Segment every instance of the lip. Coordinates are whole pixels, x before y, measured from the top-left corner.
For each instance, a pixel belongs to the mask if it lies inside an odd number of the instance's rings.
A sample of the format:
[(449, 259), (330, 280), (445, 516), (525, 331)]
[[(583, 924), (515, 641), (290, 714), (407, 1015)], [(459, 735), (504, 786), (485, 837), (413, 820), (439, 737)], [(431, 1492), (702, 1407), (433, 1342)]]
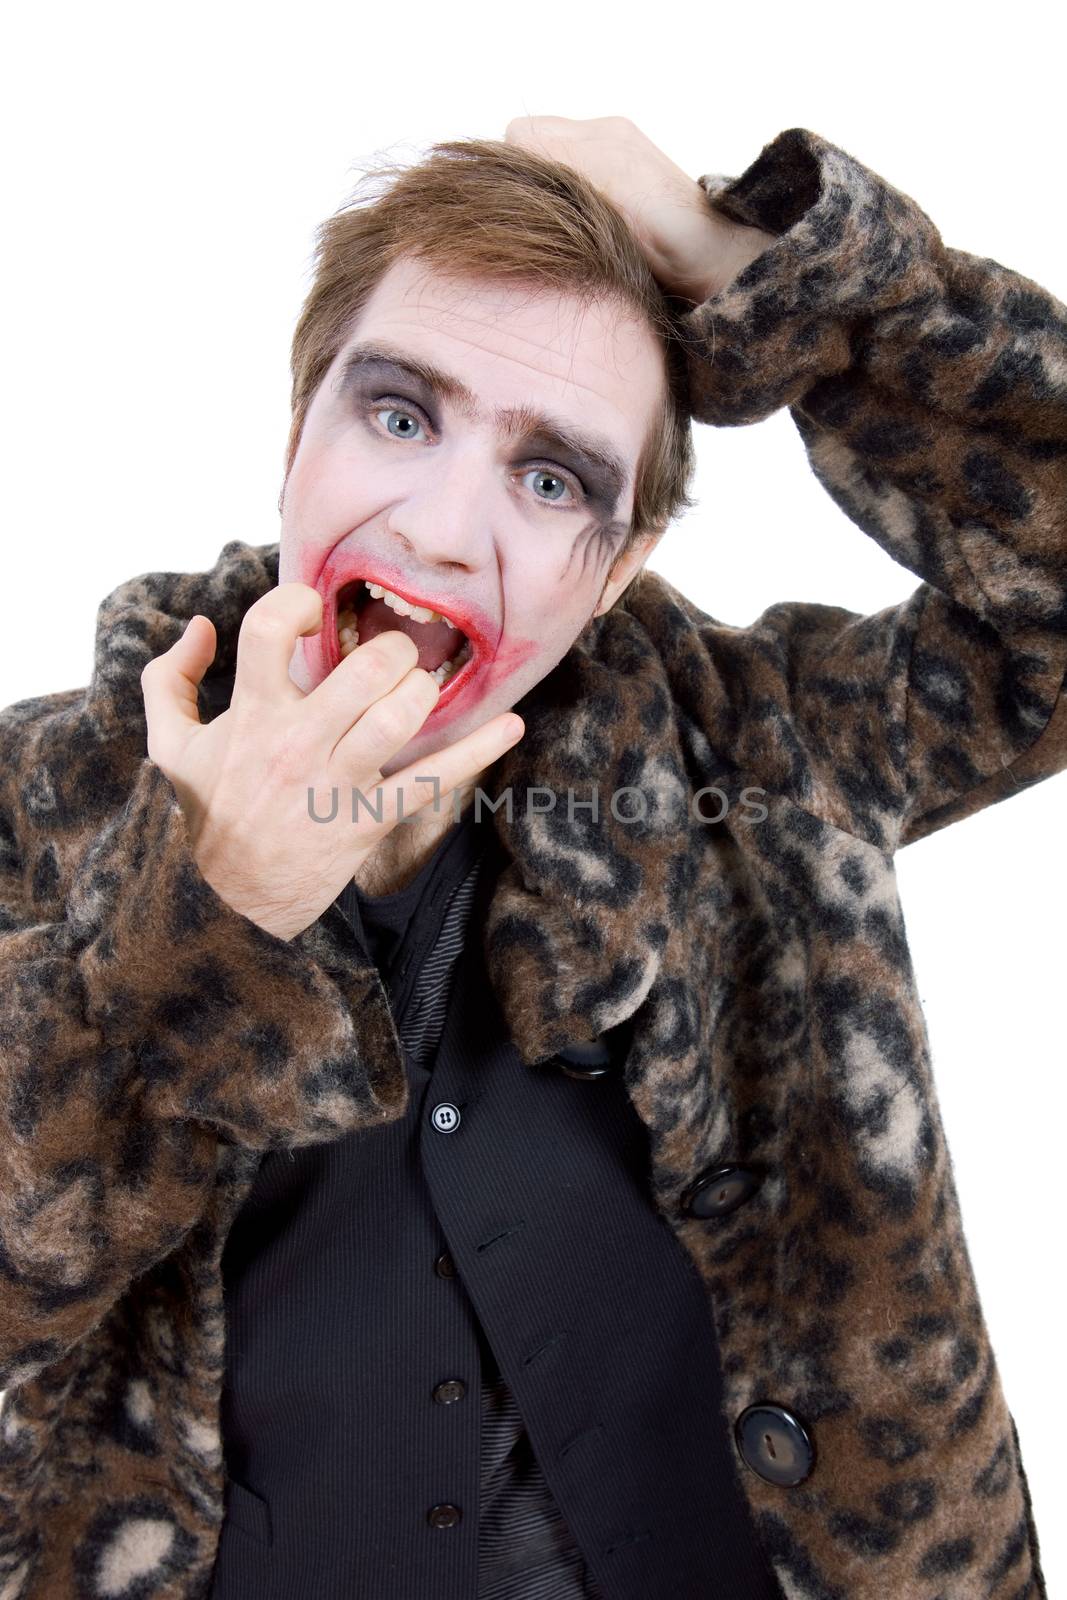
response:
[(416, 594), (395, 574), (367, 568), (352, 562), (327, 562), (320, 575), (319, 589), (323, 604), (324, 653), (329, 671), (333, 671), (341, 662), (337, 628), (337, 597), (341, 589), (353, 581), (379, 584), (412, 605), (427, 606), (445, 616), (464, 633), (470, 645), (471, 656), (461, 669), (453, 674), (441, 689), (427, 722), (452, 702), (488, 667), (495, 650), (491, 627), (486, 619), (441, 593)]

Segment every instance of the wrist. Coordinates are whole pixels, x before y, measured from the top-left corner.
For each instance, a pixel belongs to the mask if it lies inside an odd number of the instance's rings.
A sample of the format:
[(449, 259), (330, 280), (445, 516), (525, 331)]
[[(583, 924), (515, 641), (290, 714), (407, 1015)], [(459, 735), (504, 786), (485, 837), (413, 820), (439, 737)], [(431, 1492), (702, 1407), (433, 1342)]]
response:
[(660, 281), (668, 292), (700, 304), (722, 293), (750, 263), (776, 242), (776, 236), (756, 227), (737, 223), (710, 209), (705, 201), (702, 215), (695, 218), (686, 234), (685, 247)]
[(291, 909), (279, 909), (264, 906), (254, 887), (227, 870), (217, 854), (213, 856), (202, 846), (192, 851), (193, 859), (200, 877), (229, 909), (276, 937), (288, 940), (293, 934)]

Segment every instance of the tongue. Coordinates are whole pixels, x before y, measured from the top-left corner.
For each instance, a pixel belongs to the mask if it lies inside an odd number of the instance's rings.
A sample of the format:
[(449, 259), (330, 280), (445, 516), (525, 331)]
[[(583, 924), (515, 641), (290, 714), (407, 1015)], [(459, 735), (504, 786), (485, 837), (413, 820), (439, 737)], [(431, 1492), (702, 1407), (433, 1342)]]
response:
[(418, 667), (431, 671), (453, 657), (458, 651), (465, 637), (462, 631), (441, 620), (430, 623), (422, 623), (396, 612), (381, 599), (370, 597), (359, 610), (357, 617), (359, 643), (362, 644), (382, 633), (391, 630), (404, 632), (415, 641), (418, 647)]

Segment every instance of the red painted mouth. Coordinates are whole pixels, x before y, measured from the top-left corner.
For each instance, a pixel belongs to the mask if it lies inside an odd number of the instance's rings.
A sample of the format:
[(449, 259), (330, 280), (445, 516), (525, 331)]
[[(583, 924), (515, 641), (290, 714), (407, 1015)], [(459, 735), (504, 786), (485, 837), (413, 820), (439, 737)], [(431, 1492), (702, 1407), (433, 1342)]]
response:
[(333, 672), (343, 661), (337, 629), (338, 597), (352, 585), (379, 584), (414, 606), (427, 606), (443, 616), (465, 637), (470, 650), (469, 659), (451, 675), (442, 687), (427, 722), (447, 708), (488, 672), (496, 647), (496, 630), (488, 619), (444, 594), (415, 594), (398, 574), (384, 571), (355, 570), (350, 557), (348, 561), (327, 562), (320, 575), (318, 586), (323, 602), (322, 645), (327, 670)]

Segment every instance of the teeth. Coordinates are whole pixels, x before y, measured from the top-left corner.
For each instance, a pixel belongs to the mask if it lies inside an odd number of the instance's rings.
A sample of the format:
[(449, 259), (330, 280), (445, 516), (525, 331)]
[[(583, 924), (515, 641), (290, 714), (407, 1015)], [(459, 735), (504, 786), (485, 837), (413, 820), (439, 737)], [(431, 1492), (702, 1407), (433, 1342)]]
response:
[(337, 615), (337, 628), (341, 654), (344, 658), (357, 646), (359, 638), (355, 611), (351, 608), (346, 608)]
[(443, 663), (429, 674), (441, 686), (463, 666), (465, 665), (471, 654), (469, 640), (465, 639), (456, 656)]
[[(425, 606), (413, 606), (381, 585), (367, 582), (366, 587), (373, 598), (383, 599), (396, 613), (407, 615), (420, 622), (428, 622), (440, 619), (455, 627), (459, 626), (443, 615)], [(352, 606), (338, 612), (337, 623), (341, 657), (346, 657), (357, 647), (359, 640), (356, 611)], [(465, 638), (455, 656), (432, 671), (430, 675), (441, 686), (467, 663), (472, 653), (469, 639)]]
[[(337, 623), (341, 657), (345, 658), (357, 647), (359, 640), (356, 611), (350, 607), (338, 612)], [(469, 639), (465, 638), (455, 656), (432, 671), (430, 675), (441, 686), (469, 660), (472, 652)], [(374, 597), (384, 598), (385, 592)], [(367, 586), (373, 590), (382, 586)], [(416, 608), (423, 611), (428, 608)]]
[(428, 623), (438, 620), (444, 620), (452, 626), (456, 626), (450, 620), (432, 608), (419, 605), (413, 605), (380, 584), (368, 583), (365, 585), (372, 597), (384, 600), (388, 606), (399, 614), (406, 615), (421, 623)]
[(355, 612), (350, 607), (338, 613), (337, 624), (341, 655), (345, 657), (355, 648), (358, 643), (359, 638)]

